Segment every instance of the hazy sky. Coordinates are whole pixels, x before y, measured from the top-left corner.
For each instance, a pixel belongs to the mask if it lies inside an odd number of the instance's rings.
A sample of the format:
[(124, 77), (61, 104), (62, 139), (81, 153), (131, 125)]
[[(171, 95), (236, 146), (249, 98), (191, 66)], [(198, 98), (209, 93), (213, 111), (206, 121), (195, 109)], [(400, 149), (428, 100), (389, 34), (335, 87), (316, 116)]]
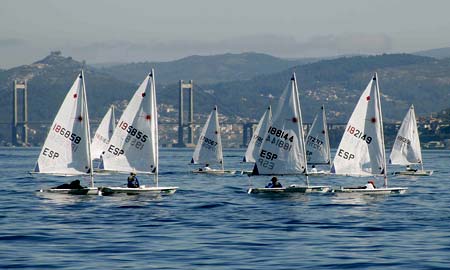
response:
[(327, 0), (277, 0), (227, 0), (223, 1), (205, 0), (79, 0), (75, 1), (55, 0), (0, 0), (0, 69), (33, 62), (44, 57), (52, 50), (62, 50), (63, 54), (90, 63), (171, 60), (195, 54), (205, 55), (230, 52), (235, 53), (250, 51), (262, 52), (282, 57), (298, 57), (327, 56), (358, 53), (406, 52), (450, 46), (450, 1), (440, 0), (425, 1), (421, 0)]

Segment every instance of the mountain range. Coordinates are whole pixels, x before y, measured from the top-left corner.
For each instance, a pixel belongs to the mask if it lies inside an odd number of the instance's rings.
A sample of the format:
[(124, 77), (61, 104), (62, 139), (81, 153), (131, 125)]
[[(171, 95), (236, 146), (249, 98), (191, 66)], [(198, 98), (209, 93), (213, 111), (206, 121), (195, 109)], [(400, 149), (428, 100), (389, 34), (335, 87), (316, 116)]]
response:
[(317, 58), (285, 59), (274, 57), (266, 54), (256, 53), (248, 53), (234, 54), (229, 53), (220, 55), (202, 56), (196, 55), (169, 62), (145, 62), (113, 65), (98, 68), (103, 72), (121, 80), (133, 83), (139, 82), (152, 67), (157, 71), (158, 82), (164, 84), (168, 84), (176, 82), (180, 80), (191, 80), (198, 81), (204, 84), (250, 79), (255, 76), (263, 74), (268, 74), (295, 66), (317, 61)]
[[(398, 121), (402, 119), (409, 105), (413, 102), (419, 116), (449, 108), (450, 92), (450, 59), (442, 59), (406, 54), (387, 54), (371, 56), (356, 56), (325, 60), (311, 59), (286, 60), (263, 54), (252, 53), (205, 56), (192, 56), (175, 61), (162, 63), (138, 63), (97, 68), (92, 67), (68, 57), (63, 56), (58, 52), (54, 52), (43, 59), (31, 64), (0, 71), (0, 122), (9, 122), (11, 118), (12, 83), (14, 79), (28, 79), (29, 113), (29, 121), (51, 121), (80, 69), (84, 66), (91, 119), (100, 119), (112, 102), (122, 110), (138, 85), (153, 65), (156, 70), (158, 103), (178, 108), (178, 79), (194, 80), (195, 102), (196, 113), (206, 114), (216, 103), (219, 107), (219, 112), (228, 116), (253, 120), (258, 119), (269, 103), (275, 104), (278, 97), (288, 82), (293, 71), (297, 73), (299, 84), (303, 114), (306, 122), (310, 122), (321, 104), (325, 104), (331, 122), (346, 122), (360, 94), (369, 81), (374, 72), (378, 72), (383, 102), (383, 111), (386, 121)], [(162, 116), (167, 112), (161, 111)]]
[(438, 48), (426, 50), (419, 51), (412, 54), (423, 56), (432, 57), (438, 59), (450, 58), (450, 47), (445, 47), (443, 48)]

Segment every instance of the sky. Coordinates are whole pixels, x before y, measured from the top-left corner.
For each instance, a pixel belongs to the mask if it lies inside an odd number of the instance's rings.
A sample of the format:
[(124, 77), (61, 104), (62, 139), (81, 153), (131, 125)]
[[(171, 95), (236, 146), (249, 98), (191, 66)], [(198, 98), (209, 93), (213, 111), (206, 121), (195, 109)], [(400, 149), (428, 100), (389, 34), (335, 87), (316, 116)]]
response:
[(207, 55), (227, 53), (258, 52), (285, 58), (320, 57), (354, 54), (373, 54), (417, 51), (450, 46), (450, 1), (440, 0), (425, 1), (421, 0), (379, 0), (375, 1), (361, 0), (228, 0), (224, 1), (206, 0), (79, 0), (75, 1), (59, 0), (1, 0), (0, 5), (0, 68), (8, 68), (34, 62), (48, 55), (50, 51), (59, 50), (66, 56), (71, 56), (78, 60), (84, 60), (88, 63), (108, 63), (154, 61), (169, 61), (192, 55)]

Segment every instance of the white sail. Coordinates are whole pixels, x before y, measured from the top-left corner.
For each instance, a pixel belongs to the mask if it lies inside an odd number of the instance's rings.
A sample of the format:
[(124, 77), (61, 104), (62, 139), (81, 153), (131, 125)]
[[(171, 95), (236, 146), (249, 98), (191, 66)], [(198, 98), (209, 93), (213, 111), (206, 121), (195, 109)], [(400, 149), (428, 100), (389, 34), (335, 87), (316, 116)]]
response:
[(107, 147), (114, 131), (116, 124), (114, 108), (112, 104), (102, 120), (92, 140), (91, 148), (92, 158), (96, 159), (100, 159)]
[(191, 163), (198, 164), (207, 164), (211, 165), (215, 164), (219, 164), (223, 167), (223, 158), (221, 136), (220, 132), (220, 128), (218, 118), (217, 106), (215, 106), (208, 118), (203, 128), (201, 133), (192, 158)]
[(92, 174), (92, 161), (90, 155), (90, 138), (89, 121), (83, 72), (81, 72), (73, 84), (65, 98), (53, 122), (41, 151), (34, 170), (35, 173), (43, 173), (63, 175)]
[(271, 107), (269, 106), (261, 118), (248, 145), (243, 161), (244, 162), (256, 162), (256, 158), (257, 158), (260, 152), (260, 148), (262, 144), (264, 137), (267, 132), (268, 127), (269, 129), (271, 119), (272, 117)]
[(390, 162), (397, 165), (422, 164), (422, 157), (419, 137), (416, 120), (414, 109), (414, 105), (411, 105), (409, 110), (404, 118), (397, 135), (392, 150), (390, 157)]
[(376, 73), (361, 96), (349, 120), (345, 130), (336, 154), (331, 171), (336, 174), (353, 175), (361, 175), (386, 174), (385, 167), (386, 167), (385, 156), (380, 98), (378, 83)]
[(297, 81), (294, 73), (290, 81), (286, 87), (280, 99), (273, 116), (272, 121), (264, 136), (264, 140), (262, 145), (253, 170), (253, 174), (277, 175), (288, 174), (301, 174), (306, 172), (307, 164), (304, 141), (302, 118), (298, 94)]
[(136, 91), (122, 115), (113, 134), (104, 154), (100, 165), (100, 169), (111, 171), (126, 172), (155, 173), (158, 165), (158, 154), (157, 118), (156, 99), (154, 81), (152, 71), (145, 79)]
[(321, 111), (315, 118), (312, 125), (307, 137), (306, 142), (306, 152), (308, 164), (330, 164), (331, 160), (330, 155), (330, 148), (326, 118), (324, 106), (321, 106)]

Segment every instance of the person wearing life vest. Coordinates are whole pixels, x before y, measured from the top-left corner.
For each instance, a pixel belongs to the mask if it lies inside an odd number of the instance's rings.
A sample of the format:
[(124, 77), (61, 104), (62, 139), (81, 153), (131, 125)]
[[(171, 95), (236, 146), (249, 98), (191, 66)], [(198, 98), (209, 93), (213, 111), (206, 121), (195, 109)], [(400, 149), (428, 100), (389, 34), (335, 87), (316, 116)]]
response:
[(266, 185), (266, 188), (282, 188), (282, 184), (279, 182), (278, 181), (277, 177), (272, 177), (271, 180), (271, 182)]
[(211, 168), (210, 168), (208, 163), (206, 163), (204, 167), (198, 169), (200, 170), (197, 170), (201, 172), (204, 171), (210, 171), (213, 169)]
[(132, 172), (131, 171), (130, 175), (127, 180), (127, 187), (130, 188), (138, 188), (139, 186), (139, 182), (136, 176), (136, 173)]
[(80, 181), (81, 180), (76, 179), (68, 184), (66, 183), (63, 184), (53, 188), (54, 189), (83, 189), (86, 187), (81, 186)]
[(412, 166), (410, 166), (410, 165), (406, 165), (406, 171), (412, 172), (416, 172), (418, 170), (410, 167)]
[(369, 181), (368, 182), (365, 186), (365, 189), (375, 189), (376, 187), (374, 183), (375, 182), (371, 180)]

